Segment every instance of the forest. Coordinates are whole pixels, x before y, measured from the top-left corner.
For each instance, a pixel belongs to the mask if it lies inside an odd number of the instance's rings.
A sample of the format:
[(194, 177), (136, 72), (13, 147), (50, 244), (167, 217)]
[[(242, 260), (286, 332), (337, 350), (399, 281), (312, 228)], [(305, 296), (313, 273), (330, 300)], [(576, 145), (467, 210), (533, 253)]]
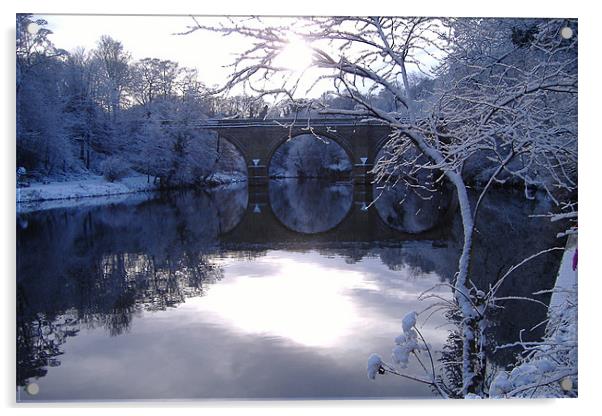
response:
[[(108, 36), (100, 38), (95, 49), (67, 51), (55, 47), (48, 37), (51, 32), (45, 28), (46, 22), (26, 14), (17, 15), (17, 166), (25, 168), (31, 180), (53, 180), (60, 181), (101, 174), (111, 181), (136, 173), (145, 174), (167, 186), (200, 184), (209, 180), (212, 174), (218, 171), (240, 176), (246, 173), (231, 144), (218, 140), (216, 134), (194, 128), (201, 121), (214, 116), (236, 114), (246, 105), (244, 96), (219, 101), (208, 95), (208, 88), (201, 82), (197, 69), (181, 67), (177, 62), (150, 58), (134, 61), (121, 42)], [(34, 22), (39, 28), (36, 33), (29, 33), (28, 26)]]

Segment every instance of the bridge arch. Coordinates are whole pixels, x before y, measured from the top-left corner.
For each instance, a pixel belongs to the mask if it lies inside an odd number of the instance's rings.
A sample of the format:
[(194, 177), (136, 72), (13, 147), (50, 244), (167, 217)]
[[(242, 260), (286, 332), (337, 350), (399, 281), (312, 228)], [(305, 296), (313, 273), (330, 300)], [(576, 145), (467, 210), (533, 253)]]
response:
[(216, 132), (218, 139), (224, 140), (235, 148), (237, 152), (242, 158), (245, 166), (246, 172), (245, 171), (247, 178), (249, 174), (248, 170), (250, 165), (249, 156), (245, 150), (244, 145), (234, 136), (227, 135), (222, 133), (220, 130)]
[(386, 145), (390, 142), (392, 138), (391, 139), (390, 135), (387, 135), (377, 140), (372, 150), (372, 158), (371, 162), (374, 166), (375, 165), (379, 159), (379, 154), (380, 156), (381, 151), (383, 151)]
[(316, 140), (320, 140), (320, 137), (336, 144), (343, 150), (349, 161), (352, 169), (355, 163), (355, 156), (349, 141), (331, 132), (326, 132), (316, 129), (312, 132), (304, 130), (296, 129), (291, 132), (291, 134), (280, 136), (269, 145), (265, 160), (266, 167), (269, 175), (270, 168), (274, 155), (282, 146), (298, 137), (308, 135), (314, 135)]

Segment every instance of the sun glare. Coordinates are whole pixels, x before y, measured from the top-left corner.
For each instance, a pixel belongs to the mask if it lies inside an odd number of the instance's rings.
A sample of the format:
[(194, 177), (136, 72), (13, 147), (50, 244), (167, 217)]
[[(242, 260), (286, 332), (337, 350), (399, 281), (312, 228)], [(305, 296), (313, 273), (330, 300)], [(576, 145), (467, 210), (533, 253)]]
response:
[(207, 296), (196, 301), (198, 310), (203, 310), (204, 315), (212, 315), (215, 320), (224, 320), (245, 333), (260, 334), (285, 338), (302, 345), (314, 347), (331, 347), (353, 332), (354, 325), (361, 320), (359, 308), (351, 294), (356, 289), (376, 290), (376, 286), (357, 271), (330, 268), (324, 265), (311, 263), (280, 253), (255, 260), (265, 275), (261, 277), (241, 276), (226, 280), (212, 286)]
[(287, 44), (276, 58), (274, 62), (275, 66), (283, 67), (290, 70), (299, 72), (302, 71), (310, 66), (312, 62), (312, 50), (309, 46), (303, 39), (295, 37), (290, 39)]

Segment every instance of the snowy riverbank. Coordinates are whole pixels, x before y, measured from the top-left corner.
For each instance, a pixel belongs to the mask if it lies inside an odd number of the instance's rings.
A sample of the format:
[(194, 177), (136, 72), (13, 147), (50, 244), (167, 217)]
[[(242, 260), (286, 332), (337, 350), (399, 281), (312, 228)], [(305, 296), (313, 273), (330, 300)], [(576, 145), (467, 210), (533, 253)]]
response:
[(158, 188), (152, 181), (148, 182), (146, 176), (127, 177), (115, 182), (109, 182), (101, 176), (96, 176), (87, 179), (65, 182), (35, 183), (28, 187), (18, 188), (16, 192), (17, 212), (23, 212), (84, 205), (97, 205), (105, 203), (118, 202), (126, 198), (128, 194), (154, 191)]
[[(17, 213), (21, 213), (42, 210), (80, 206), (90, 206), (121, 202), (135, 197), (131, 194), (153, 192), (158, 191), (159, 185), (154, 183), (145, 176), (130, 176), (114, 182), (109, 182), (101, 176), (96, 176), (85, 179), (65, 182), (34, 183), (27, 187), (16, 188)], [(241, 178), (219, 174), (212, 177), (211, 185), (216, 185), (240, 182)]]

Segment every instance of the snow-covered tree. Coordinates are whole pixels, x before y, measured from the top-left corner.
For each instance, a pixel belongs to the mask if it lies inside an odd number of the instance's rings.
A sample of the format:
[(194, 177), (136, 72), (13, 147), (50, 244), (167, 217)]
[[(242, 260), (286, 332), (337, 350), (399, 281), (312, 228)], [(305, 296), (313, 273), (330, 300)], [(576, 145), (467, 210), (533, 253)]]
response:
[(65, 87), (64, 96), (65, 103), (64, 118), (68, 133), (72, 139), (76, 141), (80, 158), (86, 169), (92, 170), (96, 152), (103, 149), (108, 141), (108, 137), (111, 133), (110, 128), (99, 104), (99, 99), (94, 88), (95, 80), (95, 69), (92, 61), (91, 54), (82, 49), (76, 49), (70, 53), (66, 61), (63, 77)]
[(98, 70), (102, 80), (101, 84), (104, 104), (113, 121), (117, 120), (117, 115), (119, 111), (123, 106), (125, 97), (124, 92), (126, 88), (130, 74), (129, 64), (131, 57), (129, 53), (125, 51), (123, 44), (109, 36), (106, 35), (101, 37), (93, 51), (93, 56), (97, 63)]
[[(245, 166), (240, 166), (230, 145), (219, 146), (216, 136), (200, 129), (198, 125), (212, 109), (197, 70), (183, 67), (171, 60), (146, 58), (134, 63), (122, 43), (108, 36), (102, 36), (93, 50), (88, 51), (78, 48), (69, 53), (56, 48), (48, 38), (50, 33), (43, 19), (34, 20), (32, 15), (20, 13), (17, 17), (17, 157), (19, 166), (25, 167), (32, 177), (39, 179), (77, 172), (103, 174), (107, 163), (121, 172), (129, 171), (130, 166), (162, 180), (167, 186), (201, 183), (217, 170), (224, 169), (234, 175), (244, 175)], [(223, 155), (215, 156), (221, 148)]]
[(44, 27), (47, 23), (43, 19), (33, 20), (31, 15), (19, 14), (17, 18), (16, 59), (17, 82), (16, 86), (17, 132), (17, 163), (31, 170), (40, 169), (46, 174), (51, 174), (69, 169), (74, 162), (74, 151), (65, 131), (66, 126), (61, 114), (65, 105), (62, 79), (61, 75), (63, 71), (66, 52), (55, 48), (47, 37), (51, 32)]
[[(253, 46), (237, 56), (223, 91), (240, 85), (259, 96), (270, 95), (325, 114), (348, 115), (386, 123), (393, 130), (384, 155), (376, 164), (374, 172), (378, 181), (392, 180), (416, 187), (412, 177), (427, 171), (434, 181), (445, 180), (453, 186), (458, 200), (464, 235), (463, 248), (453, 280), (454, 306), (461, 316), (462, 356), (463, 361), (461, 395), (484, 394), (485, 371), (484, 352), (488, 322), (483, 310), (486, 294), (471, 282), (471, 261), (476, 220), (481, 201), (494, 183), (510, 178), (518, 178), (524, 183), (527, 196), (531, 187), (543, 188), (557, 203), (576, 190), (576, 139), (577, 35), (565, 40), (560, 34), (561, 28), (568, 27), (576, 34), (576, 21), (557, 19), (542, 20), (456, 19), (378, 17), (254, 18), (229, 19), (220, 25), (208, 26), (195, 19), (187, 33), (204, 30), (252, 38)], [(335, 95), (352, 99), (355, 103), (353, 109), (330, 106), (320, 100), (305, 97), (327, 84)], [(484, 185), (476, 204), (470, 201), (464, 168), (474, 159), (479, 159), (474, 175), (483, 178)], [(304, 68), (294, 68), (281, 58), (291, 48), (309, 55)], [(389, 95), (389, 106), (378, 105), (371, 97), (381, 94)], [(425, 191), (431, 191), (429, 186), (418, 184)]]
[[(182, 70), (176, 62), (168, 60), (162, 60), (155, 58), (145, 58), (134, 63), (131, 69), (131, 77), (128, 88), (131, 95), (136, 103), (145, 106), (150, 106), (155, 99), (169, 97), (175, 95), (177, 83), (179, 82), (179, 76)], [(189, 77), (187, 82), (193, 82), (193, 78)]]

